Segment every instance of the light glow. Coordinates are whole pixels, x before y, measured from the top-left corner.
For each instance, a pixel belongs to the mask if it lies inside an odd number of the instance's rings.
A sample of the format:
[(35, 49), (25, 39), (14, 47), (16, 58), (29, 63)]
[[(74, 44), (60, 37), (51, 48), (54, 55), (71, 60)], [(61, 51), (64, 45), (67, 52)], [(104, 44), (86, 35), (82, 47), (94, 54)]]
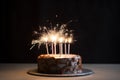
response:
[[(31, 49), (30, 47), (30, 51), (35, 45), (36, 44), (38, 43), (40, 46), (43, 42), (45, 44), (46, 48), (46, 50), (47, 54), (52, 53), (53, 54), (57, 54), (57, 48), (56, 48), (58, 44), (59, 46), (59, 52), (60, 56), (62, 54), (67, 54), (68, 53), (69, 55), (70, 51), (70, 45), (73, 41), (73, 36), (74, 35), (70, 34), (72, 30), (69, 30), (66, 28), (68, 23), (67, 24), (63, 24), (59, 25), (61, 24), (56, 24), (56, 25), (54, 28), (51, 23), (49, 24), (53, 27), (49, 28), (45, 27), (47, 26), (40, 27), (39, 25), (39, 29), (40, 31), (39, 32), (35, 31), (34, 30), (35, 34), (39, 35), (39, 38), (35, 40), (34, 41), (33, 39), (31, 44), (33, 45)], [(49, 47), (47, 46), (51, 45), (51, 50), (53, 51), (49, 52)], [(63, 44), (65, 46), (63, 47)], [(66, 49), (62, 49), (64, 48), (65, 48)]]

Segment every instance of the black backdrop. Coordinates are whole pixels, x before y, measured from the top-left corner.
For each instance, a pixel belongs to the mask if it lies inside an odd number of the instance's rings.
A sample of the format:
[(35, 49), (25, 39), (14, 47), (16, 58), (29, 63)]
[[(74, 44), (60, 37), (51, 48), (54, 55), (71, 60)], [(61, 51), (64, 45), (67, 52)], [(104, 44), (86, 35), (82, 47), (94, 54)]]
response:
[[(32, 35), (32, 31), (37, 28), (40, 24), (42, 24), (48, 19), (52, 20), (54, 22), (58, 21), (65, 22), (69, 21), (70, 20), (74, 20), (74, 22), (70, 24), (70, 28), (74, 30), (74, 35), (77, 40), (76, 42), (72, 44), (72, 48), (71, 52), (74, 53), (80, 54), (82, 56), (84, 64), (85, 63), (120, 63), (119, 54), (119, 44), (120, 46), (119, 37), (119, 28), (120, 24), (119, 21), (120, 17), (119, 12), (119, 5), (118, 1), (114, 0), (18, 0), (14, 1), (10, 0), (2, 0), (1, 5), (1, 16), (2, 22), (1, 26), (2, 30), (1, 29), (2, 35), (2, 39), (1, 44), (2, 44), (1, 48), (2, 50), (0, 53), (0, 62), (8, 62), (6, 63), (13, 62), (36, 62), (37, 55), (40, 53), (43, 53), (44, 48), (41, 48), (39, 51), (36, 46), (33, 50), (29, 51), (29, 49), (31, 45)], [(55, 18), (56, 13), (58, 15), (58, 19)]]

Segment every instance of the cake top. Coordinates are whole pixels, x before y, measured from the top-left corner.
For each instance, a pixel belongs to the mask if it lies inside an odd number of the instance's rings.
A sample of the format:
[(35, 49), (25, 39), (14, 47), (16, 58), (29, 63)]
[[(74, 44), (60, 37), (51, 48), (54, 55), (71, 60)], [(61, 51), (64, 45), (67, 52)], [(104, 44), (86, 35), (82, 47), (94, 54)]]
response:
[[(41, 55), (37, 57), (39, 58), (48, 58), (52, 57), (56, 59), (67, 58), (73, 58), (78, 56), (79, 55), (72, 54), (61, 54), (63, 55), (59, 54), (41, 54)], [(81, 56), (79, 56), (79, 57), (80, 57)]]

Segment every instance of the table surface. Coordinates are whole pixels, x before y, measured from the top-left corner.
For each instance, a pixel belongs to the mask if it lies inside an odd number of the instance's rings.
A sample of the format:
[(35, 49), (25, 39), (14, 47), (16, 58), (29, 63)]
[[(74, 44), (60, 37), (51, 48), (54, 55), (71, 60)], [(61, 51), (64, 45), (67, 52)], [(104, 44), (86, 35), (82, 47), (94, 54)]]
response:
[(25, 63), (21, 64), (23, 63), (18, 64), (20, 63), (9, 64), (11, 63), (8, 64), (6, 63), (1, 63), (0, 66), (0, 80), (120, 80), (120, 64), (83, 64), (83, 67), (89, 69), (91, 69), (94, 73), (95, 74), (85, 76), (69, 77), (52, 77), (38, 76), (27, 74), (27, 72), (28, 70), (37, 68), (37, 64)]

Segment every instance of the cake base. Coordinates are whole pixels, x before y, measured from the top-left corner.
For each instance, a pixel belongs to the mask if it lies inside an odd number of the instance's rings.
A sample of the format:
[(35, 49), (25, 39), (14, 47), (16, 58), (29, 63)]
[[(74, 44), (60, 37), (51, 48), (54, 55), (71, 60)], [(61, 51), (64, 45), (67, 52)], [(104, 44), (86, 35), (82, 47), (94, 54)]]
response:
[(63, 55), (57, 54), (48, 54), (50, 55), (45, 54), (43, 55), (38, 56), (38, 60), (37, 58), (38, 64), (38, 72), (48, 74), (73, 74), (74, 72), (74, 74), (82, 72), (82, 60), (80, 56), (81, 55), (69, 54), (61, 54)]
[(84, 69), (83, 67), (82, 72), (74, 74), (47, 74), (38, 72), (38, 70), (36, 69), (32, 69), (27, 72), (27, 73), (31, 75), (40, 76), (53, 77), (72, 77), (81, 76), (85, 76), (90, 75), (94, 73), (93, 71), (89, 69)]

